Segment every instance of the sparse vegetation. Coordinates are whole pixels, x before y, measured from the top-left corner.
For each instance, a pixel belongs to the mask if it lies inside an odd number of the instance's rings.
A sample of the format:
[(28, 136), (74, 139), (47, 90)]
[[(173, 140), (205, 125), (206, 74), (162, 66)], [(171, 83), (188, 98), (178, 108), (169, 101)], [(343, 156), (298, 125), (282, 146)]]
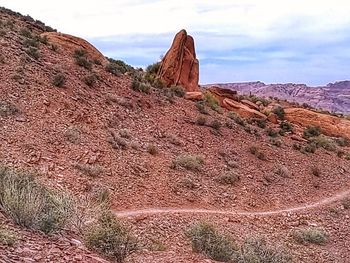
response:
[(92, 68), (92, 64), (87, 57), (87, 53), (86, 50), (82, 49), (76, 49), (74, 53), (74, 56), (76, 64), (88, 70), (91, 70)]
[(254, 155), (259, 159), (262, 160), (266, 160), (266, 157), (264, 153), (260, 150), (259, 149), (257, 146), (251, 146), (249, 149), (250, 153)]
[(152, 144), (148, 144), (147, 147), (147, 152), (151, 154), (152, 155), (157, 155), (159, 152), (158, 147), (154, 144), (150, 143)]
[(1, 101), (0, 99), (0, 117), (7, 117), (15, 115), (20, 112), (19, 111), (18, 108), (13, 104), (7, 101)]
[(46, 233), (54, 232), (62, 228), (66, 223), (72, 211), (72, 200), (67, 194), (61, 193), (59, 194), (50, 190), (35, 180), (34, 176), (24, 171), (16, 171), (6, 167), (0, 167), (0, 208), (2, 212), (11, 218), (15, 223), (29, 228), (38, 229)]
[(220, 233), (211, 225), (207, 223), (201, 222), (191, 228), (187, 233), (191, 240), (192, 244), (192, 248), (194, 252), (201, 253), (210, 258), (217, 261), (221, 261), (226, 262), (232, 259), (235, 253), (236, 247), (233, 241), (229, 238)]
[(200, 169), (204, 163), (204, 161), (203, 157), (199, 155), (187, 154), (181, 154), (183, 155), (179, 155), (172, 163), (172, 168), (177, 169), (175, 168), (181, 167), (191, 171), (196, 171), (200, 170)]
[(216, 131), (220, 130), (221, 126), (222, 126), (221, 122), (217, 120), (213, 120), (210, 124), (210, 127), (214, 129), (214, 130), (218, 130)]
[(175, 96), (180, 97), (184, 97), (186, 93), (183, 87), (178, 85), (176, 86), (172, 86), (171, 85), (170, 90)]
[(213, 110), (221, 114), (222, 112), (222, 110), (220, 106), (219, 107), (219, 102), (212, 93), (211, 93), (207, 91), (207, 92), (204, 93), (204, 104), (211, 108)]
[(63, 73), (59, 72), (60, 73), (55, 74), (52, 79), (52, 84), (57, 87), (62, 87), (64, 86), (66, 81), (66, 77)]
[(317, 166), (313, 166), (311, 169), (312, 176), (313, 175), (317, 177), (320, 177), (321, 175), (321, 171), (319, 167)]
[(244, 127), (245, 125), (246, 127), (246, 123), (243, 118), (242, 118), (235, 113), (233, 112), (229, 112), (228, 117), (232, 119), (238, 124)]
[(0, 245), (8, 246), (12, 246), (16, 243), (18, 239), (17, 234), (13, 231), (0, 225)]
[(129, 139), (133, 136), (131, 136), (131, 131), (128, 129), (121, 129), (120, 131), (119, 129), (119, 134), (122, 138)]
[(206, 106), (204, 102), (205, 101), (198, 101), (196, 104), (196, 106), (198, 110), (201, 114), (206, 114), (207, 116), (208, 112), (206, 108)]
[(275, 107), (272, 111), (273, 113), (277, 115), (277, 116), (280, 120), (284, 120), (285, 114), (284, 109), (280, 106)]
[(279, 134), (283, 136), (285, 136), (283, 135), (287, 132), (292, 132), (294, 127), (293, 126), (292, 124), (287, 121), (282, 121), (280, 124), (280, 129)]
[(37, 48), (36, 47), (32, 47), (32, 46), (26, 49), (25, 50), (28, 55), (37, 60), (40, 58), (40, 54)]
[(98, 165), (90, 164), (78, 164), (80, 163), (76, 164), (75, 163), (74, 168), (75, 168), (81, 172), (85, 175), (95, 178), (99, 176), (100, 174), (104, 172), (104, 168)]
[(150, 85), (139, 80), (135, 78), (134, 79), (132, 83), (132, 89), (139, 92), (150, 93), (151, 89), (151, 86)]
[(281, 247), (276, 246), (268, 245), (264, 239), (258, 238), (248, 238), (241, 246), (238, 253), (235, 256), (232, 262), (243, 263), (287, 263), (292, 262), (292, 258), (289, 253)]
[(317, 147), (321, 147), (325, 149), (325, 150), (332, 151), (336, 151), (337, 147), (337, 145), (335, 141), (330, 138), (323, 135), (321, 135), (319, 136), (310, 138), (309, 141)]
[(278, 131), (274, 130), (273, 128), (269, 127), (266, 131), (267, 135), (274, 138), (278, 136)]
[(88, 248), (93, 250), (102, 255), (119, 263), (123, 262), (126, 257), (136, 251), (137, 247), (137, 243), (135, 239), (130, 235), (128, 230), (120, 224), (114, 215), (108, 212), (104, 212), (100, 217), (97, 222), (90, 225), (84, 234), (84, 239), (86, 244)]
[(232, 170), (224, 173), (218, 177), (216, 179), (217, 182), (221, 184), (228, 185), (233, 185), (237, 183), (240, 179), (240, 177), (238, 173)]
[(64, 135), (68, 141), (74, 144), (78, 144), (80, 142), (81, 132), (77, 127), (73, 126), (70, 126), (65, 130)]
[(275, 173), (280, 176), (284, 178), (288, 177), (290, 176), (290, 172), (288, 168), (287, 167), (283, 165), (279, 165), (276, 170)]
[(307, 228), (305, 229), (301, 229), (293, 232), (292, 235), (295, 240), (299, 243), (304, 244), (310, 243), (319, 245), (323, 245), (327, 242), (328, 238), (328, 236), (325, 230), (320, 228)]
[(98, 78), (96, 74), (92, 74), (85, 76), (83, 79), (84, 83), (90, 87), (93, 87), (96, 83)]
[(196, 124), (200, 126), (204, 126), (205, 125), (207, 120), (206, 119), (204, 116), (199, 116), (196, 121)]
[(320, 127), (316, 126), (309, 126), (304, 130), (303, 134), (305, 138), (315, 137), (321, 135), (321, 131)]
[(114, 149), (121, 149), (126, 150), (128, 147), (128, 142), (123, 138), (116, 133), (114, 132), (112, 132), (112, 136), (107, 139), (107, 141), (111, 144)]

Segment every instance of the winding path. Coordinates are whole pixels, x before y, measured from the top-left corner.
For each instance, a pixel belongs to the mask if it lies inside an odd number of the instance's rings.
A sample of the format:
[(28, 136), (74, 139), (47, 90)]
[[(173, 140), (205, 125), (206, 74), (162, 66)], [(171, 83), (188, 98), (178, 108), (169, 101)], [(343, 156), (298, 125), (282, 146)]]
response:
[(244, 211), (229, 211), (209, 209), (193, 208), (150, 208), (130, 210), (115, 211), (115, 215), (122, 218), (129, 217), (133, 217), (145, 215), (168, 214), (211, 214), (224, 215), (247, 216), (265, 216), (276, 215), (284, 213), (292, 213), (315, 208), (332, 203), (339, 200), (343, 199), (350, 194), (350, 190), (345, 190), (347, 191), (340, 192), (330, 197), (321, 200), (317, 202), (294, 207), (282, 209), (267, 211), (256, 211), (252, 212)]

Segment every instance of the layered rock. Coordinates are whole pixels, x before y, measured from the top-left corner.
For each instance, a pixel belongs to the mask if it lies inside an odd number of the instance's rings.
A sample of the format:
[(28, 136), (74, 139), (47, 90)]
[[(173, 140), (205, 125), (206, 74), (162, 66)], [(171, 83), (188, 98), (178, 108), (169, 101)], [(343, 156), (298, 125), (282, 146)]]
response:
[(266, 115), (265, 115), (258, 111), (250, 108), (248, 106), (236, 101), (226, 98), (225, 98), (222, 103), (222, 106), (227, 109), (236, 113), (241, 117), (249, 119), (251, 118), (264, 119), (264, 120), (267, 118)]
[(340, 136), (345, 138), (350, 139), (350, 121), (348, 120), (333, 116), (316, 112), (301, 108), (286, 108), (285, 111), (285, 119), (293, 123), (300, 125), (304, 127), (311, 126), (320, 126), (321, 130), (325, 135), (334, 136)]
[(85, 40), (77, 37), (66, 34), (55, 32), (47, 32), (40, 35), (42, 36), (46, 36), (48, 39), (50, 43), (60, 46), (66, 51), (72, 54), (73, 55), (76, 49), (84, 49), (87, 53), (87, 55), (90, 60), (94, 60), (99, 61), (103, 64), (107, 64), (108, 62), (101, 52), (98, 51), (95, 47)]
[(168, 86), (175, 85), (181, 85), (187, 92), (199, 91), (199, 63), (196, 57), (195, 49), (194, 40), (185, 30), (182, 30), (178, 33), (177, 33), (173, 41), (172, 45), (161, 62), (161, 66), (158, 73), (158, 77)]
[(222, 105), (223, 107), (223, 101), (225, 98), (233, 100), (237, 100), (238, 99), (237, 92), (230, 89), (226, 89), (215, 86), (212, 86), (207, 89), (206, 90), (210, 92), (218, 101), (221, 107)]

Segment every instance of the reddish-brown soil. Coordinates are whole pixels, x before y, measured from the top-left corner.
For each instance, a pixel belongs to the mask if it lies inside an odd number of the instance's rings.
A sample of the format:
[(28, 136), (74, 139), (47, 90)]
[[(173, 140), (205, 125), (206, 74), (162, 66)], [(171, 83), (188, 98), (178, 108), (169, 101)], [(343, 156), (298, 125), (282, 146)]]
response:
[[(0, 65), (0, 100), (10, 102), (20, 110), (16, 116), (0, 117), (0, 161), (11, 166), (36, 171), (40, 180), (51, 187), (70, 191), (78, 198), (101, 188), (107, 188), (111, 191), (113, 208), (145, 247), (128, 258), (126, 262), (212, 262), (202, 256), (192, 252), (190, 242), (183, 232), (192, 224), (200, 220), (205, 220), (216, 224), (220, 230), (241, 241), (248, 236), (264, 236), (272, 243), (282, 244), (291, 250), (295, 262), (350, 262), (350, 211), (342, 206), (341, 199), (345, 197), (350, 185), (350, 161), (339, 157), (334, 153), (319, 148), (315, 154), (304, 154), (293, 149), (294, 140), (291, 134), (281, 138), (282, 147), (273, 146), (265, 130), (255, 127), (257, 135), (250, 134), (227, 117), (227, 112), (220, 114), (210, 110), (207, 118), (208, 124), (213, 120), (233, 123), (232, 130), (224, 126), (217, 133), (211, 127), (195, 125), (195, 120), (201, 115), (193, 102), (178, 97), (172, 102), (158, 90), (152, 90), (150, 95), (131, 90), (131, 78), (125, 75), (117, 77), (106, 71), (103, 66), (94, 65), (92, 70), (100, 77), (93, 87), (87, 86), (82, 79), (91, 72), (75, 64), (73, 56), (60, 47), (57, 52), (52, 51), (48, 45), (40, 44), (40, 60), (31, 59), (25, 52), (18, 32), (21, 27), (30, 27), (27, 23), (1, 12), (2, 19), (13, 19), (16, 27), (0, 38), (1, 54), (4, 58), (4, 63)], [(66, 231), (50, 237), (15, 226), (2, 216), (0, 221), (14, 229), (22, 237), (14, 248), (0, 246), (0, 262), (104, 262), (75, 241), (78, 237)], [(331, 237), (325, 246), (301, 245), (294, 242), (290, 236), (291, 230), (308, 225), (315, 225), (325, 228)], [(182, 153), (199, 154), (204, 157), (204, 164), (200, 171), (193, 172), (171, 168), (172, 161)], [(113, 149), (108, 140), (112, 131), (118, 132), (122, 129), (129, 129), (130, 137), (127, 141), (135, 146), (125, 149)], [(227, 162), (235, 162), (240, 179), (235, 185), (221, 185), (215, 179), (229, 169)], [(79, 162), (102, 166), (103, 172), (95, 178), (84, 175), (73, 166)], [(58, 70), (67, 76), (66, 84), (61, 89), (52, 85), (52, 78)], [(249, 148), (254, 145), (265, 154), (267, 160), (260, 160), (250, 153)], [(67, 139), (67, 129), (79, 130), (79, 137), (74, 144)], [(288, 169), (289, 175), (285, 177), (276, 174), (276, 169), (282, 165)], [(158, 155), (151, 155), (147, 150), (147, 144), (155, 144), (159, 151)], [(155, 251), (154, 246), (158, 241), (165, 245), (165, 251)], [(311, 168), (318, 166), (321, 172), (319, 177), (312, 175)], [(185, 183), (191, 182), (191, 188)]]

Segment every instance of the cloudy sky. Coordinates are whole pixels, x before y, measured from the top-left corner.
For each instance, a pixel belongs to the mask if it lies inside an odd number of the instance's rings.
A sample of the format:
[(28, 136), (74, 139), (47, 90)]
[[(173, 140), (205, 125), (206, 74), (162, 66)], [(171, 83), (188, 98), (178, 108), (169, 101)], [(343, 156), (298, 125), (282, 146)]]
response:
[(0, 5), (33, 17), (40, 20), (62, 32), (82, 37), (90, 41), (107, 56), (123, 60), (135, 66), (145, 66), (159, 59), (169, 47), (175, 33), (184, 27), (195, 38), (197, 55), (200, 61), (200, 83), (253, 81), (258, 80), (268, 83), (305, 83), (311, 85), (321, 85), (339, 80), (350, 79), (350, 2), (345, 0), (320, 0), (316, 1), (306, 0), (224, 0), (217, 1), (205, 0), (104, 0), (97, 1), (87, 0), (62, 0), (58, 1), (38, 0), (0, 0)]

